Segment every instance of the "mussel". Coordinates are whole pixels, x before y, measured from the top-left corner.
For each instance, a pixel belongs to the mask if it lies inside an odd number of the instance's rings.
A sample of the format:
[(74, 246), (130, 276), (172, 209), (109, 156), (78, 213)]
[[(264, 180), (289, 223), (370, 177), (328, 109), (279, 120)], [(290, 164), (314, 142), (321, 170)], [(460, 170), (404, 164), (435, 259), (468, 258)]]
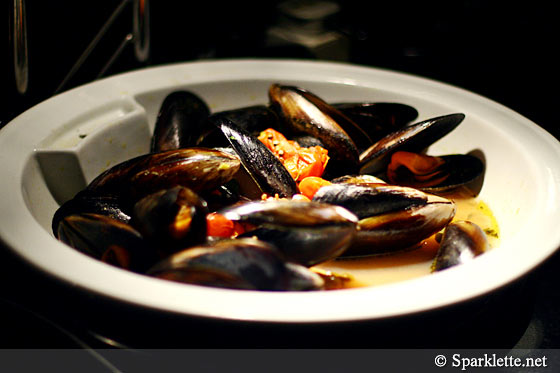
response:
[(232, 147), (238, 155), (243, 166), (247, 171), (248, 175), (253, 179), (260, 189), (261, 193), (265, 193), (271, 195), (277, 194), (281, 197), (290, 197), (297, 193), (297, 186), (291, 175), (277, 157), (261, 142), (254, 136), (237, 125), (226, 117), (221, 118), (217, 118), (214, 124), (219, 127), (230, 143)]
[(151, 151), (156, 152), (172, 150), (188, 147), (196, 146), (200, 140), (204, 130), (207, 118), (210, 114), (210, 110), (205, 102), (197, 95), (188, 91), (175, 91), (166, 96), (159, 111), (156, 122), (151, 144)]
[(204, 243), (206, 239), (206, 217), (208, 210), (206, 202), (190, 189), (182, 186), (176, 186), (169, 189), (165, 189), (146, 196), (134, 204), (131, 224), (137, 228), (145, 237), (161, 250), (169, 253), (194, 245)]
[(87, 213), (67, 215), (59, 222), (57, 233), (58, 239), (79, 251), (87, 255), (113, 265), (136, 272), (143, 272), (160, 259), (156, 251), (143, 237), (139, 232), (130, 225), (103, 215)]
[(387, 135), (372, 145), (360, 154), (360, 173), (376, 174), (385, 170), (390, 161), (391, 155), (397, 151), (421, 152), (429, 146), (446, 135), (459, 125), (464, 120), (465, 115), (461, 113), (456, 113), (425, 120), (403, 128)]
[(87, 186), (87, 191), (102, 194), (110, 194), (120, 196), (131, 204), (151, 193), (177, 185), (183, 185), (196, 192), (215, 188), (232, 179), (240, 166), (240, 162), (238, 158), (225, 152), (213, 149), (193, 147), (151, 154), (145, 154), (119, 164), (102, 173)]
[(445, 228), (438, 252), (432, 266), (432, 271), (440, 271), (453, 266), (469, 262), (477, 256), (488, 250), (489, 246), (486, 235), (482, 229), (477, 225), (469, 221), (457, 221), (450, 224)]
[(456, 208), (452, 202), (438, 197), (425, 205), (415, 206), (405, 209), (365, 218), (360, 220), (358, 225), (359, 231), (356, 238), (350, 248), (344, 253), (348, 256), (354, 256), (378, 254), (384, 254), (413, 248), (424, 240), (435, 234), (448, 225), (455, 215)]
[(156, 277), (179, 282), (216, 287), (250, 290), (289, 291), (317, 290), (323, 288), (324, 282), (320, 276), (299, 265), (286, 263), (274, 246), (259, 240), (250, 238), (235, 239), (218, 241), (212, 244), (192, 247), (174, 254), (158, 263), (149, 270), (148, 274)]
[(402, 250), (419, 243), (444, 228), (454, 217), (456, 208), (453, 202), (445, 198), (427, 194), (412, 188), (383, 184), (350, 184), (342, 183), (323, 187), (318, 190), (312, 199), (315, 201), (343, 206), (358, 216), (358, 231), (356, 237), (351, 245), (342, 255), (347, 256), (356, 256), (382, 254)]
[(407, 208), (416, 205), (424, 205), (428, 203), (428, 195), (418, 190), (412, 188), (383, 184), (364, 185), (360, 184), (342, 183), (322, 187), (314, 194), (313, 201), (345, 207), (361, 219), (367, 217)]
[(280, 201), (249, 202), (220, 211), (222, 215), (232, 221), (248, 223), (255, 229), (248, 229), (241, 237), (254, 237), (272, 244), (277, 247), (288, 261), (298, 263), (308, 267), (340, 256), (353, 242), (356, 231), (358, 219), (355, 215), (342, 207), (315, 202), (298, 202), (289, 200)]
[(131, 218), (129, 214), (124, 211), (121, 200), (116, 195), (101, 195), (85, 191), (81, 191), (77, 195), (60, 206), (55, 213), (52, 220), (52, 230), (55, 236), (58, 237), (58, 226), (61, 220), (70, 215), (84, 213), (92, 213), (107, 216), (113, 219), (128, 223)]
[(361, 140), (371, 144), (369, 137), (364, 131), (338, 110), (310, 92), (297, 87), (274, 84), (269, 88), (269, 97), (272, 107), (277, 111), (287, 127), (295, 133), (304, 133), (319, 139), (328, 150), (333, 161), (329, 167), (332, 168), (333, 163), (337, 163), (337, 167), (348, 172), (356, 169), (358, 162), (358, 149), (355, 142)]

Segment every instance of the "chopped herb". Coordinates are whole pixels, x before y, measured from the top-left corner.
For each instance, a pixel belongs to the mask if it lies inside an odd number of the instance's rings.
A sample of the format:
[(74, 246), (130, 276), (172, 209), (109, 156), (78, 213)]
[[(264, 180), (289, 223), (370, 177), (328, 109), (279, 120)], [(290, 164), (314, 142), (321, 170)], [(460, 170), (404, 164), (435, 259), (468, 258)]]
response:
[(491, 228), (488, 228), (484, 229), (484, 231), (487, 235), (498, 238), (498, 232), (495, 230)]

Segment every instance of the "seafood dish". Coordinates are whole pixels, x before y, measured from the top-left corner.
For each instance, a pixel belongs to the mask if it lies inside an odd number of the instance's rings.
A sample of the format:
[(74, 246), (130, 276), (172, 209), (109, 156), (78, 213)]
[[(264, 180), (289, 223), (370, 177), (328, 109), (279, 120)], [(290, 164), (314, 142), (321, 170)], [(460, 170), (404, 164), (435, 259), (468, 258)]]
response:
[(384, 102), (328, 102), (303, 87), (273, 83), (268, 90), (269, 103), (213, 112), (203, 98), (191, 91), (177, 90), (168, 94), (162, 103), (155, 122), (149, 152), (117, 164), (98, 175), (82, 190), (58, 208), (52, 219), (52, 230), (56, 238), (82, 253), (107, 263), (136, 273), (182, 283), (234, 289), (278, 291), (334, 290), (375, 284), (376, 280), (362, 280), (355, 270), (393, 261), (421, 257), (422, 274), (441, 271), (468, 262), (499, 244), (499, 228), (489, 208), (476, 198), (477, 188), (484, 178), (485, 164), (476, 154), (430, 155), (429, 147), (459, 126), (466, 119), (463, 113), (442, 113), (437, 117), (419, 119), (416, 108), (404, 103)]

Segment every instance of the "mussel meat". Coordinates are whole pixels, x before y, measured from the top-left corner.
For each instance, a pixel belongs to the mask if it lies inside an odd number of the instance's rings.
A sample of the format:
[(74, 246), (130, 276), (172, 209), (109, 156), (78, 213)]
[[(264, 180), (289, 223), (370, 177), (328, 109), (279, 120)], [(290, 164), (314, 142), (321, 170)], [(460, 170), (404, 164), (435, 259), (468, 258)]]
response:
[(388, 181), (394, 184), (409, 186), (425, 191), (432, 192), (444, 192), (472, 182), (484, 173), (484, 165), (482, 161), (476, 157), (466, 154), (457, 154), (440, 156), (436, 157), (427, 155), (408, 152), (399, 151), (392, 154), (391, 161), (387, 169), (387, 177)]

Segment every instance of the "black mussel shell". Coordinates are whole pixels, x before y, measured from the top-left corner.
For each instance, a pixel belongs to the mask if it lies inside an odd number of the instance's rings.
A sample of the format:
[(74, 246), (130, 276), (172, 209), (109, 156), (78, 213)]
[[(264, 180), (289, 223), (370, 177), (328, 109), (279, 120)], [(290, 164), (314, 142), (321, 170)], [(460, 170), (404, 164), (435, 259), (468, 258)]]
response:
[(317, 138), (321, 141), (329, 152), (331, 159), (327, 167), (333, 168), (334, 164), (342, 163), (336, 167), (347, 170), (355, 169), (358, 163), (358, 149), (354, 141), (363, 141), (367, 144), (371, 144), (368, 135), (337, 110), (315, 95), (298, 87), (273, 84), (269, 90), (269, 97), (271, 106), (288, 127), (295, 133), (304, 133)]
[(214, 123), (224, 134), (239, 157), (243, 166), (247, 172), (259, 187), (262, 192), (272, 196), (277, 194), (281, 197), (290, 197), (298, 192), (297, 185), (289, 173), (279, 159), (255, 136), (244, 130), (227, 118), (216, 118)]
[(207, 119), (210, 114), (210, 110), (207, 105), (200, 97), (193, 93), (188, 91), (175, 91), (166, 96), (162, 104), (156, 120), (151, 146), (151, 152), (157, 152), (178, 149), (187, 147), (196, 146), (201, 136), (206, 123)]
[(95, 193), (90, 193), (86, 191), (80, 191), (75, 197), (61, 205), (54, 214), (52, 221), (52, 230), (56, 237), (58, 233), (58, 225), (63, 218), (70, 215), (82, 213), (91, 213), (103, 215), (127, 223), (130, 221), (130, 215), (123, 210), (122, 203), (118, 197), (113, 195), (99, 195)]
[(412, 188), (385, 184), (371, 183), (361, 183), (357, 184), (343, 183), (321, 187), (314, 196), (312, 200), (343, 206), (359, 217), (358, 231), (354, 240), (342, 256), (353, 256), (374, 255), (401, 250), (418, 243), (437, 232), (447, 225), (455, 215), (456, 208), (453, 202), (442, 197), (434, 196)]
[(385, 254), (413, 248), (422, 241), (437, 233), (451, 222), (455, 214), (456, 208), (451, 201), (440, 198), (424, 205), (412, 206), (408, 208), (373, 216), (365, 218), (360, 220), (358, 233), (353, 243), (342, 256), (357, 256)]
[(380, 139), (389, 134), (400, 129), (414, 120), (418, 117), (418, 111), (414, 108), (408, 105), (399, 103), (379, 102), (366, 102), (364, 103), (336, 103), (332, 105), (355, 123), (368, 134), (372, 142), (369, 146)]
[(85, 213), (69, 215), (63, 218), (58, 226), (57, 237), (63, 242), (81, 252), (92, 257), (122, 268), (137, 272), (143, 272), (160, 259), (155, 250), (142, 236), (139, 232), (130, 225), (103, 215)]
[(299, 202), (288, 200), (286, 201), (275, 201), (253, 202), (243, 204), (220, 211), (220, 213), (230, 220), (250, 223), (255, 228), (244, 233), (241, 237), (254, 237), (272, 244), (277, 247), (288, 261), (297, 263), (308, 267), (340, 256), (352, 242), (356, 233), (357, 217), (342, 207), (314, 202)]
[(418, 190), (412, 188), (381, 184), (373, 185), (342, 183), (322, 187), (314, 194), (312, 201), (341, 206), (349, 210), (361, 219), (372, 216), (404, 209), (414, 206), (424, 205), (428, 203), (428, 195)]
[(360, 154), (360, 173), (375, 174), (383, 172), (389, 163), (392, 154), (397, 151), (406, 151), (419, 153), (456, 128), (464, 119), (466, 115), (459, 113), (455, 113), (426, 120), (401, 129), (386, 136), (377, 142)]
[(141, 198), (149, 194), (178, 185), (186, 186), (196, 192), (213, 189), (231, 180), (240, 167), (240, 162), (237, 157), (219, 150), (195, 147), (143, 155), (121, 163), (104, 172), (92, 181), (87, 187), (88, 191), (103, 194), (114, 194), (130, 203), (134, 203)]
[(208, 212), (206, 202), (190, 189), (182, 186), (177, 186), (172, 188), (160, 191), (147, 196), (136, 202), (132, 211), (132, 219), (131, 224), (140, 231), (145, 238), (149, 240), (161, 250), (167, 253), (174, 252), (187, 247), (206, 242), (206, 216)]
[(477, 225), (469, 221), (457, 221), (450, 224), (445, 228), (438, 252), (432, 266), (432, 271), (439, 271), (456, 265), (465, 263), (470, 261), (482, 253), (488, 250), (489, 246), (486, 235), (482, 229)]
[(184, 283), (233, 289), (278, 291), (285, 290), (317, 290), (323, 287), (324, 281), (317, 275), (303, 267), (296, 269), (295, 265), (287, 265), (275, 247), (267, 243), (254, 239), (242, 238), (217, 241), (210, 245), (205, 245), (194, 247), (178, 252), (163, 260), (149, 270), (148, 274), (160, 278)]

